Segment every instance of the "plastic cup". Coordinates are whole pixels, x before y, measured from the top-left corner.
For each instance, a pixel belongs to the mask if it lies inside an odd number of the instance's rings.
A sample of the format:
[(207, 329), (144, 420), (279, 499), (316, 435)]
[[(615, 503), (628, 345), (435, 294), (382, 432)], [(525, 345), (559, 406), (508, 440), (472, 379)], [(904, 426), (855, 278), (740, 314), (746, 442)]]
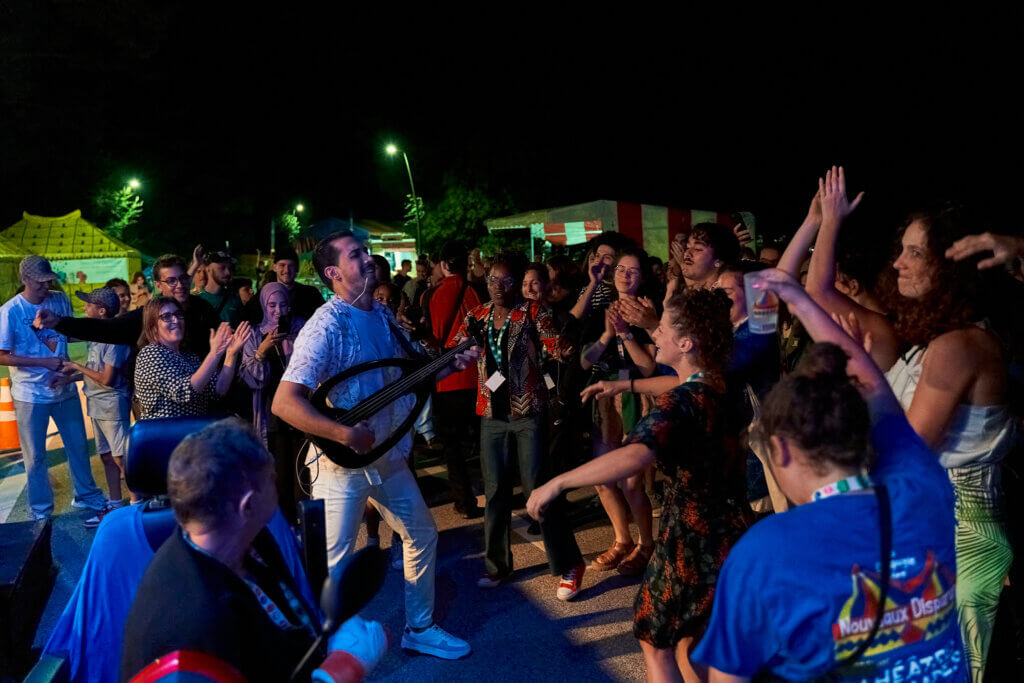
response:
[(750, 331), (755, 334), (771, 334), (776, 332), (778, 319), (779, 300), (774, 292), (762, 289), (754, 289), (753, 284), (759, 280), (759, 272), (752, 272), (744, 275), (744, 283), (747, 313)]

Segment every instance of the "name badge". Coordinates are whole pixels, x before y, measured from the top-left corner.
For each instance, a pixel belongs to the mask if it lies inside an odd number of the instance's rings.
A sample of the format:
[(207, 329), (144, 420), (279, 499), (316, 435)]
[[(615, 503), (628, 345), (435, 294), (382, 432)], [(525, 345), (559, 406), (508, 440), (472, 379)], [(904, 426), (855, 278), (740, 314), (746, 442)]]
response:
[(366, 476), (368, 480), (371, 485), (378, 486), (382, 485), (382, 479), (377, 469), (372, 467), (370, 467), (365, 469)]
[(555, 388), (555, 383), (549, 374), (545, 372), (544, 376), (544, 380), (547, 388), (551, 390)]
[(619, 381), (628, 381), (630, 378), (630, 371), (627, 369), (620, 369), (618, 372), (618, 377)]
[(496, 371), (485, 383), (488, 389), (492, 392), (496, 391), (506, 380), (500, 371)]

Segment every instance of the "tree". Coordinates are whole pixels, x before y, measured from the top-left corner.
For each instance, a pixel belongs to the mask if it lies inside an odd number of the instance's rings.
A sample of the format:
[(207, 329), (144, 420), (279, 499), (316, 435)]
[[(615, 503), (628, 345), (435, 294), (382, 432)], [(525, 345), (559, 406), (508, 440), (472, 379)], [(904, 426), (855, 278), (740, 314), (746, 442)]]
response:
[(276, 222), (282, 234), (286, 239), (289, 244), (296, 239), (301, 228), (299, 220), (293, 212), (289, 211), (279, 215)]
[[(444, 195), (436, 204), (427, 202), (422, 215), (422, 242), (421, 249), (430, 252), (438, 251), (447, 242), (455, 242), (469, 248), (496, 241), (488, 236), (484, 220), (514, 211), (513, 201), (507, 189), (492, 190), (486, 182), (464, 178), (452, 173), (446, 173), (443, 179)], [(415, 236), (415, 218), (410, 222), (406, 220), (406, 232)], [(413, 217), (411, 206), (407, 216)]]
[(143, 210), (144, 201), (136, 194), (131, 186), (126, 184), (119, 189), (105, 191), (100, 193), (96, 200), (97, 205), (106, 213), (108, 217), (103, 229), (117, 239), (123, 239), (128, 228), (138, 222)]

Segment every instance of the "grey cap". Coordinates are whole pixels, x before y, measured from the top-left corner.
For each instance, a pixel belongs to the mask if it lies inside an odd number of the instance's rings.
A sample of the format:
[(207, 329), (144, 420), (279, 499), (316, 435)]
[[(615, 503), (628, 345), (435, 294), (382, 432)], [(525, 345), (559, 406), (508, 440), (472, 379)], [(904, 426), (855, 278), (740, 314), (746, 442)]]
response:
[(98, 305), (106, 309), (108, 316), (116, 315), (120, 310), (120, 298), (113, 288), (102, 287), (89, 292), (77, 291), (76, 296), (84, 302)]
[(42, 256), (36, 255), (28, 255), (19, 263), (19, 277), (23, 283), (26, 279), (38, 282), (55, 280), (59, 279), (58, 274), (54, 273), (48, 260)]

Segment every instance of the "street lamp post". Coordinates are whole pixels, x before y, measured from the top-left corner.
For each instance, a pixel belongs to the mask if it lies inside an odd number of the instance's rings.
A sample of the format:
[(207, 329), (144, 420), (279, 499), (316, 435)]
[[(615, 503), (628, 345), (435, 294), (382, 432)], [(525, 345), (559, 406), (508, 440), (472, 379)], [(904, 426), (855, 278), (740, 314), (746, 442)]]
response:
[[(421, 228), (418, 203), (413, 180), (409, 159), (406, 153), (402, 151), (403, 156), (407, 170), (411, 190), (413, 209), (417, 227), (416, 248), (417, 255), (419, 254), (421, 245)], [(386, 148), (386, 152), (390, 155), (394, 155), (399, 151), (394, 144), (389, 144)]]

